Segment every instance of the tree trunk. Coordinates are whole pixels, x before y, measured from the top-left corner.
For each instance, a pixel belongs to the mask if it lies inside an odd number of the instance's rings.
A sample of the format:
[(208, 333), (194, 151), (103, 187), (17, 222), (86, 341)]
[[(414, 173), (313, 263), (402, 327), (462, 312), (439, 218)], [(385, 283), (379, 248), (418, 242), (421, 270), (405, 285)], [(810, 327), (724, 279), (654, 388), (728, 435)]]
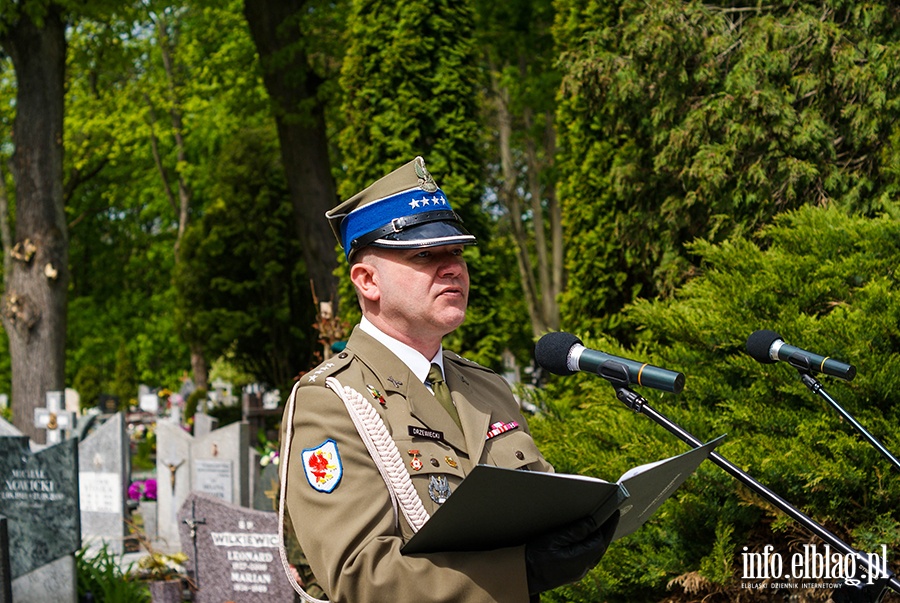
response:
[(190, 345), (192, 370), (195, 389), (203, 389), (209, 391), (209, 386), (208, 382), (209, 370), (204, 351), (203, 345), (198, 343), (193, 343)]
[(272, 101), (279, 137), (282, 159), (293, 206), (298, 235), (302, 246), (307, 271), (319, 300), (337, 302), (337, 291), (335, 241), (323, 214), (337, 204), (336, 192), (330, 169), (324, 107), (317, 95), (322, 81), (310, 67), (304, 50), (300, 22), (306, 4), (305, 0), (245, 0), (244, 12), (261, 61), (265, 86)]
[(45, 442), (45, 434), (34, 427), (34, 408), (45, 406), (45, 392), (65, 390), (65, 353), (68, 273), (68, 241), (63, 203), (63, 128), (64, 82), (66, 51), (65, 27), (59, 7), (51, 4), (40, 28), (24, 13), (2, 36), (2, 45), (13, 61), (17, 80), (16, 118), (13, 128), (14, 152), (10, 168), (16, 184), (15, 207), (15, 231), (12, 250), (3, 250), (11, 255), (10, 270), (5, 276), (5, 289), (2, 301), (2, 323), (8, 335), (12, 374), (13, 424), (37, 442)]
[(512, 117), (509, 110), (507, 90), (501, 86), (494, 75), (496, 71), (492, 69), (492, 87), (495, 102), (502, 183), (498, 195), (501, 202), (508, 210), (511, 228), (516, 247), (516, 256), (524, 298), (529, 315), (533, 336), (538, 337), (548, 329), (543, 314), (543, 306), (539, 301), (540, 293), (538, 284), (535, 279), (529, 251), (529, 242), (522, 216), (523, 210), (517, 189), (517, 176), (512, 156)]

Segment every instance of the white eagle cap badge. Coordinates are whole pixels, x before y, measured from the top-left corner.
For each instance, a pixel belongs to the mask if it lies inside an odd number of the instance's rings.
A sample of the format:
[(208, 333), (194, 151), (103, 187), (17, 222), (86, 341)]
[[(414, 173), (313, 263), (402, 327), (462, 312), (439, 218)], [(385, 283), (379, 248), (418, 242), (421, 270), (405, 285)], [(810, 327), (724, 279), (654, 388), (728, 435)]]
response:
[(437, 191), (438, 187), (429, 171), (426, 168), (424, 160), (421, 156), (417, 156), (414, 161), (414, 168), (419, 181), (419, 187), (427, 192), (432, 193)]

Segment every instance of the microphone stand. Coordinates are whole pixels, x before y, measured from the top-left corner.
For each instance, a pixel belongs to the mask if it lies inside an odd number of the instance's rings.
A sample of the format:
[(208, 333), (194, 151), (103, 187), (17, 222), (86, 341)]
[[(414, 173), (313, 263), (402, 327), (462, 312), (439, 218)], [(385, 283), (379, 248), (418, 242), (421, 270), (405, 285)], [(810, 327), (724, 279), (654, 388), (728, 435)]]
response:
[(822, 385), (812, 374), (810, 359), (804, 355), (793, 354), (789, 359), (789, 364), (798, 370), (802, 381), (813, 393), (821, 396), (874, 447), (891, 462), (896, 469), (900, 470), (900, 461), (895, 457), (848, 412), (843, 408), (827, 393)]
[[(846, 583), (833, 593), (834, 600), (839, 603), (879, 603), (889, 587), (900, 594), (900, 581), (888, 567), (881, 568), (868, 557), (855, 550), (824, 527), (797, 509), (787, 501), (726, 459), (714, 450), (708, 457), (727, 473), (745, 485), (836, 549), (854, 557), (863, 564), (867, 571), (867, 576), (877, 576), (872, 585), (855, 585)], [(703, 442), (651, 407), (643, 397), (627, 387), (630, 383), (628, 369), (625, 365), (612, 361), (605, 361), (599, 369), (598, 374), (609, 381), (615, 390), (617, 398), (634, 411), (648, 416), (671, 433), (687, 443), (696, 447), (704, 444)]]

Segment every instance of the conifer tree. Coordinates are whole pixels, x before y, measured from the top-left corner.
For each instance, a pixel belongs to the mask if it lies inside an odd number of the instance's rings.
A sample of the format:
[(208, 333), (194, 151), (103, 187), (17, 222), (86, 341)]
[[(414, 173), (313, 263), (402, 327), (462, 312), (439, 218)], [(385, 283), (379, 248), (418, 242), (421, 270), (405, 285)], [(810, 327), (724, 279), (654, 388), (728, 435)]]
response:
[[(744, 351), (749, 334), (759, 329), (772, 329), (793, 345), (855, 365), (859, 374), (850, 382), (819, 375), (821, 385), (895, 455), (900, 451), (900, 409), (895, 401), (900, 379), (896, 326), (900, 320), (896, 259), (900, 253), (900, 235), (895, 216), (871, 218), (850, 215), (838, 209), (807, 206), (781, 215), (757, 237), (734, 237), (720, 244), (697, 242), (689, 250), (701, 259), (699, 273), (669, 299), (637, 302), (622, 315), (628, 328), (638, 334), (635, 345), (625, 349), (609, 337), (586, 339), (586, 346), (685, 373), (686, 383), (681, 395), (634, 387), (649, 404), (703, 441), (727, 434), (718, 452), (861, 552), (900, 548), (900, 481), (889, 461), (859, 435), (830, 406), (804, 386), (797, 371), (787, 363), (760, 364)], [(639, 531), (612, 545), (600, 565), (582, 582), (544, 597), (549, 601), (582, 602), (782, 600), (783, 591), (741, 593), (742, 553), (771, 545), (787, 560), (796, 547), (821, 541), (708, 460)], [(687, 450), (688, 446), (645, 415), (633, 412), (619, 402), (612, 387), (599, 376), (582, 373), (554, 383), (546, 394), (548, 413), (529, 422), (538, 444), (559, 472), (588, 474), (610, 480), (634, 465), (655, 461)], [(828, 591), (790, 591), (801, 600), (816, 600)], [(900, 564), (891, 557), (894, 572)]]
[[(420, 154), (467, 227), (479, 239), (478, 248), (467, 250), (473, 284), (467, 321), (450, 346), (476, 352), (471, 357), (496, 366), (505, 343), (490, 335), (497, 333), (497, 323), (513, 319), (496, 310), (496, 299), (510, 295), (500, 261), (491, 251), (487, 216), (482, 210), (482, 132), (478, 117), (479, 72), (474, 33), (474, 12), (469, 0), (410, 1), (378, 0), (374, 2), (355, 0), (349, 18), (349, 41), (341, 76), (344, 99), (341, 115), (345, 123), (339, 138), (344, 172), (339, 178), (339, 196), (344, 200)], [(350, 322), (359, 314), (345, 278), (342, 312)]]
[(568, 281), (562, 321), (580, 329), (615, 327), (615, 313), (632, 299), (670, 293), (691, 271), (694, 258), (683, 245), (697, 238), (720, 242), (735, 232), (755, 230), (777, 213), (806, 204), (840, 204), (872, 215), (883, 209), (897, 189), (896, 123), (900, 106), (900, 45), (893, 2), (777, 2), (767, 3), (699, 2), (563, 0), (557, 3), (556, 39), (561, 49), (564, 74), (558, 120), (560, 131), (560, 192), (566, 228)]

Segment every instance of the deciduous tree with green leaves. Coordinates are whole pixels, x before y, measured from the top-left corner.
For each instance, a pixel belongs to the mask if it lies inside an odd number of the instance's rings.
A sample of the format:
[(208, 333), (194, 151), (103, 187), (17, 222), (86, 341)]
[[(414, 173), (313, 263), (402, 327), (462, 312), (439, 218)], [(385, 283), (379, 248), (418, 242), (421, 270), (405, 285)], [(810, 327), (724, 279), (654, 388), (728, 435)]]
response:
[(332, 97), (340, 58), (339, 44), (343, 37), (343, 3), (323, 2), (319, 0), (244, 0), (243, 10), (259, 56), (260, 67), (277, 127), (282, 159), (294, 209), (294, 224), (317, 300), (338, 303), (337, 280), (334, 273), (338, 265), (330, 230), (323, 224), (325, 212), (336, 204), (335, 184), (331, 171), (329, 129), (326, 119), (326, 109)]
[(483, 94), (483, 106), (487, 128), (492, 135), (488, 149), (489, 185), (495, 192), (491, 206), (499, 216), (496, 224), (497, 234), (506, 237), (514, 251), (521, 289), (534, 337), (559, 328), (559, 308), (557, 299), (564, 286), (562, 224), (561, 211), (556, 195), (554, 163), (556, 149), (555, 102), (560, 76), (554, 64), (556, 58), (550, 28), (553, 18), (552, 3), (548, 0), (524, 0), (500, 3), (488, 0), (475, 2), (477, 13), (477, 36), (488, 81)]
[(216, 162), (215, 180), (204, 215), (186, 230), (182, 252), (182, 262), (175, 269), (175, 286), (178, 297), (176, 321), (187, 337), (202, 340), (213, 357), (228, 356), (233, 365), (254, 375), (259, 381), (286, 391), (300, 367), (309, 366), (314, 345), (310, 340), (308, 326), (314, 321), (313, 306), (301, 250), (292, 219), (292, 208), (276, 144), (277, 138), (271, 128), (243, 131), (224, 147)]

